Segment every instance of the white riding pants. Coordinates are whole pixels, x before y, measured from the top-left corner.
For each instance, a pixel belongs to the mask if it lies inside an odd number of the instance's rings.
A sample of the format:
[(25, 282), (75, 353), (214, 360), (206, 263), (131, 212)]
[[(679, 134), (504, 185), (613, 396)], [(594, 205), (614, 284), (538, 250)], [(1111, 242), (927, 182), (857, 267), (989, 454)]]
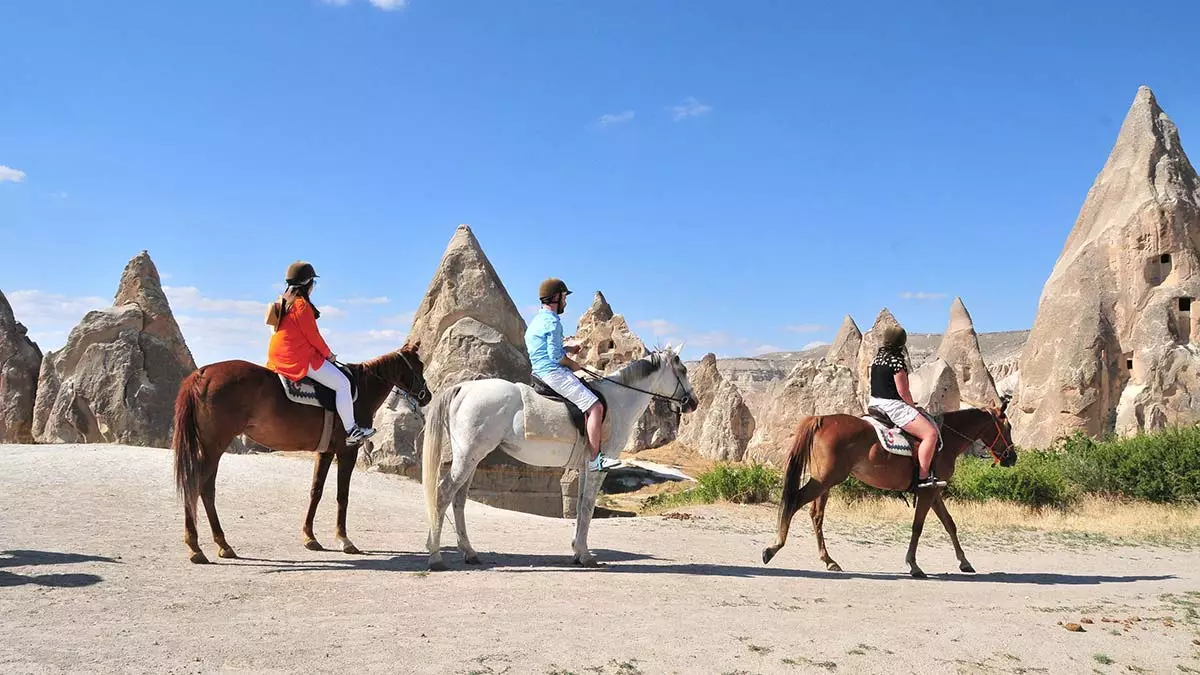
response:
[(355, 425), (350, 382), (344, 374), (329, 361), (323, 361), (318, 369), (309, 369), (307, 376), (319, 383), (332, 389), (336, 392), (336, 405), (339, 416), (342, 420), (347, 433), (351, 432)]

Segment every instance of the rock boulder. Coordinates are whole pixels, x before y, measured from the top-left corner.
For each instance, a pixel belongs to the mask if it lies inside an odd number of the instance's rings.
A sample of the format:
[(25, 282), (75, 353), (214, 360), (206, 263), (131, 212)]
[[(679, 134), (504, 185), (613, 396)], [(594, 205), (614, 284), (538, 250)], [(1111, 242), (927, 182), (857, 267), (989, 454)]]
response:
[(0, 291), (0, 443), (33, 443), (33, 430), (34, 408), (39, 372), (43, 353), (34, 342), (28, 338), (26, 327), (15, 320), (12, 308), (4, 294)]

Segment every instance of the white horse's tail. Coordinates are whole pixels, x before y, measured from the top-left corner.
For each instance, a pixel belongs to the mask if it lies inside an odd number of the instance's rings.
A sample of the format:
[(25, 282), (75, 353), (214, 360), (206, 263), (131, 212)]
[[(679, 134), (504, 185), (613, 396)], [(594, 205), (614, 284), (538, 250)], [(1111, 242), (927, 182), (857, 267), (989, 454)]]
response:
[(425, 492), (427, 507), (427, 512), (432, 532), (438, 513), (437, 497), (443, 447), (446, 441), (449, 409), (460, 389), (459, 385), (439, 393), (431, 404), (426, 414), (422, 454), (422, 480)]

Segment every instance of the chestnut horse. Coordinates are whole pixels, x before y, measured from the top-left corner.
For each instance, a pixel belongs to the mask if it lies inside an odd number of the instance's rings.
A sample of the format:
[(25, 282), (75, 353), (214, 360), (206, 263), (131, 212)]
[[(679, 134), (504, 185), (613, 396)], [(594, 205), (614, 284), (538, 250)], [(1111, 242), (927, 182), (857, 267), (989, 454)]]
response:
[[(197, 498), (202, 499), (220, 558), (237, 558), (235, 551), (227, 544), (215, 507), (216, 477), (221, 456), (237, 435), (244, 434), (260, 444), (281, 451), (315, 451), (323, 432), (324, 409), (296, 403), (286, 397), (278, 375), (260, 365), (235, 359), (202, 366), (182, 381), (175, 408), (173, 440), (176, 484), (184, 501), (185, 539), (192, 563), (209, 563), (198, 543), (195, 516)], [(404, 389), (422, 407), (433, 398), (424, 379), (417, 343), (361, 364), (347, 364), (359, 389), (353, 412), (359, 425), (370, 425), (373, 416), (393, 388)], [(346, 513), (350, 481), (359, 448), (345, 446), (345, 431), (336, 416), (329, 451), (316, 455), (309, 505), (302, 531), (307, 549), (323, 550), (313, 535), (313, 522), (333, 456), (338, 459), (338, 477), (336, 537), (344, 553), (361, 553), (346, 536)]]
[[(841, 571), (840, 566), (828, 555), (823, 534), (824, 513), (830, 490), (852, 475), (868, 485), (884, 490), (907, 491), (914, 483), (915, 458), (889, 453), (880, 446), (875, 430), (869, 423), (855, 416), (836, 414), (805, 417), (798, 425), (793, 445), (788, 455), (783, 491), (778, 510), (779, 518), (776, 544), (763, 550), (763, 563), (768, 563), (785, 544), (793, 515), (805, 504), (812, 502), (810, 513), (821, 559), (830, 571)], [(1011, 427), (1005, 415), (1007, 398), (1000, 408), (972, 408), (945, 413), (941, 427), (943, 447), (935, 456), (933, 468), (938, 477), (947, 481), (952, 477), (958, 456), (979, 441), (989, 449), (996, 463), (1006, 467), (1014, 465), (1017, 458), (1011, 438)], [(974, 572), (959, 543), (955, 524), (944, 503), (941, 488), (917, 489), (914, 520), (906, 561), (914, 578), (926, 578), (916, 561), (916, 549), (928, 511), (932, 507), (949, 535), (962, 571)], [(807, 468), (810, 479), (801, 487), (801, 480)]]

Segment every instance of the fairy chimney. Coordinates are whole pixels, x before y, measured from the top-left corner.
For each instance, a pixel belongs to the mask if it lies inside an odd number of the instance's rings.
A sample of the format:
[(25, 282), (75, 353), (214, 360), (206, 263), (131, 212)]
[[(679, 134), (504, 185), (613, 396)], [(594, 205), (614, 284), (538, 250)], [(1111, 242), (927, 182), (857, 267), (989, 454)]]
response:
[(844, 366), (851, 369), (857, 368), (859, 355), (863, 340), (863, 335), (851, 316), (847, 315), (844, 319), (838, 332), (833, 342), (824, 356), (825, 362)]
[(182, 380), (197, 367), (172, 314), (155, 266), (144, 250), (126, 265), (112, 308), (89, 312), (72, 330), (63, 349), (47, 353), (41, 363), (34, 413), (34, 437), (40, 443), (119, 443), (160, 447), (169, 447), (173, 421), (173, 406)]
[(1200, 336), (1191, 305), (1200, 292), (1200, 180), (1182, 148), (1176, 127), (1159, 106), (1151, 90), (1141, 86), (1127, 114), (1109, 158), (1093, 184), (1042, 293), (1035, 323), (1020, 358), (1018, 391), (1008, 413), (1014, 424), (1014, 440), (1024, 447), (1043, 447), (1077, 430), (1093, 436), (1117, 430), (1125, 434), (1200, 421), (1200, 365), (1195, 354)]
[(26, 326), (16, 321), (12, 308), (4, 294), (0, 291), (0, 443), (33, 443), (32, 427), (35, 399), (42, 354), (36, 343), (28, 338)]
[(863, 405), (858, 399), (856, 375), (850, 368), (839, 364), (822, 361), (801, 360), (792, 370), (776, 392), (766, 413), (758, 417), (755, 433), (747, 447), (746, 458), (751, 461), (765, 463), (783, 469), (798, 424), (807, 415), (841, 414), (862, 415)]
[(754, 434), (755, 422), (736, 387), (725, 379), (717, 368), (715, 354), (708, 353), (688, 375), (698, 402), (698, 408), (694, 413), (684, 416), (679, 425), (677, 441), (705, 458), (721, 461), (737, 461), (742, 459), (749, 441)]
[[(469, 226), (460, 224), (451, 239), (416, 314), (408, 339), (421, 341), (420, 354), (425, 365), (425, 379), (435, 393), (462, 382), (486, 378), (502, 378), (510, 381), (530, 383), (531, 368), (524, 344), (525, 322)], [(471, 485), (470, 498), (496, 507), (549, 516), (562, 515), (561, 469), (526, 466), (502, 452), (493, 452), (479, 465)], [(377, 429), (370, 460), (381, 470), (419, 477), (419, 448), (416, 443), (422, 431), (421, 416), (401, 403), (395, 411), (382, 407), (374, 420)]]
[(996, 387), (982, 354), (972, 319), (960, 297), (956, 297), (951, 307), (949, 322), (937, 352), (937, 357), (953, 368), (958, 397), (964, 407), (998, 406), (1000, 402)]

